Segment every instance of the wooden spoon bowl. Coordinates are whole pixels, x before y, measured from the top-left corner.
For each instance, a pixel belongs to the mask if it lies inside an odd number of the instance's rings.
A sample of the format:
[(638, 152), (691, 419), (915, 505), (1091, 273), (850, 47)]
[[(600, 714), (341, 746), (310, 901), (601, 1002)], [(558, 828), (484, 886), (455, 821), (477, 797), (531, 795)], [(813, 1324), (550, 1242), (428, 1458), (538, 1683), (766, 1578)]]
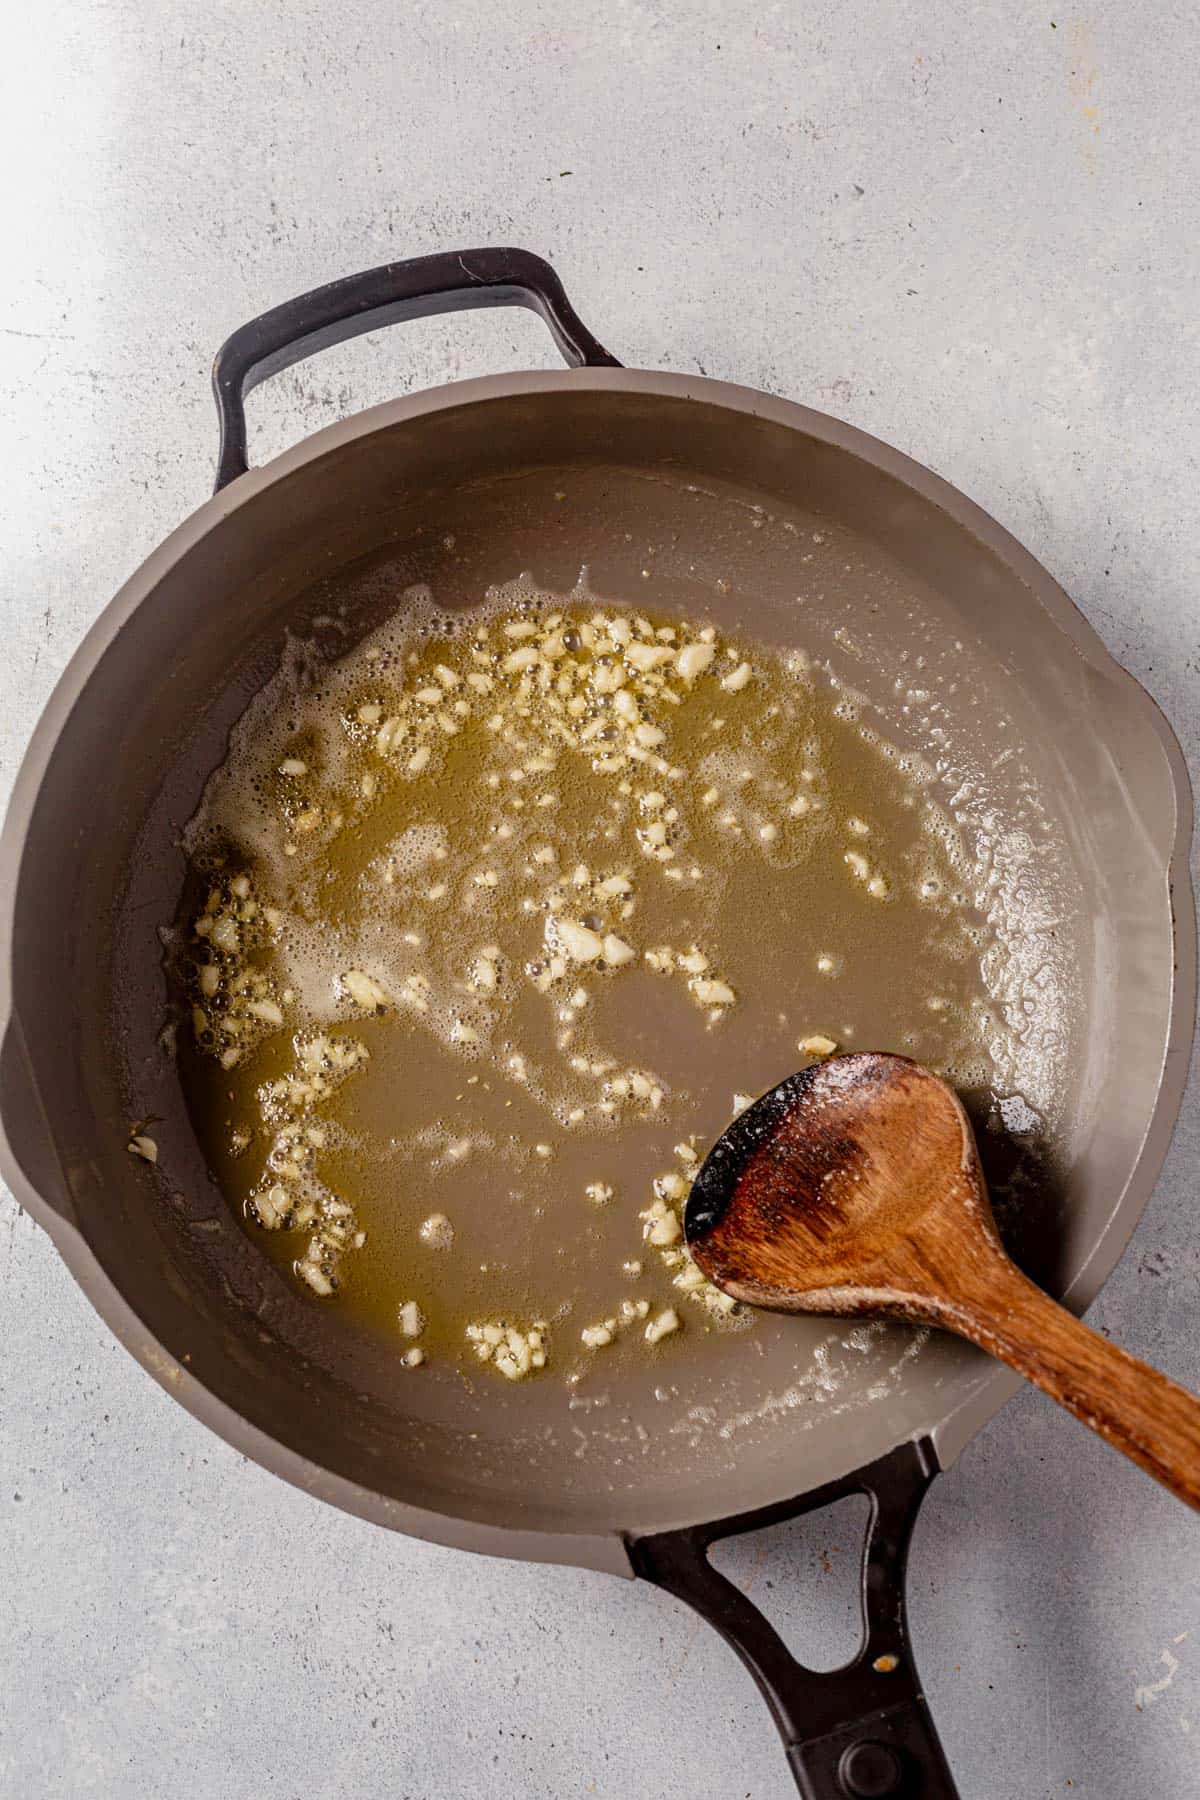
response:
[(1009, 1259), (998, 1236), (970, 1122), (954, 1090), (928, 1070), (902, 1056), (871, 1052), (833, 1057), (790, 1077), (739, 1116), (714, 1147), (695, 1180), (685, 1211), (685, 1234), (693, 1258), (710, 1280), (741, 1301), (773, 1310), (880, 1316), (933, 1325), (955, 1332), (1018, 1370), (1188, 1503), (1200, 1509), (1200, 1400), (1094, 1332), (1027, 1279)]

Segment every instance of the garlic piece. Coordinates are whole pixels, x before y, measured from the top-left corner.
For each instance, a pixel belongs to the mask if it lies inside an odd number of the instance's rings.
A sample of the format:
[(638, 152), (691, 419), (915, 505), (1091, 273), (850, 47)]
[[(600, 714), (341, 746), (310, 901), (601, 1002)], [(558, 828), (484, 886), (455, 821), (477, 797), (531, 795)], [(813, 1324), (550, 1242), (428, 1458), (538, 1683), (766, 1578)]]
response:
[(262, 1226), (269, 1230), (277, 1229), (282, 1226), (291, 1208), (291, 1202), (287, 1189), (280, 1183), (275, 1183), (266, 1188), (258, 1190), (251, 1196), (254, 1209)]
[(647, 673), (660, 667), (664, 664), (673, 661), (676, 654), (672, 648), (642, 643), (634, 641), (626, 645), (622, 652), (625, 662), (641, 673)]
[(454, 1236), (454, 1228), (449, 1218), (443, 1213), (438, 1212), (428, 1216), (419, 1227), (419, 1237), (428, 1247), (438, 1250), (447, 1250), (452, 1247)]
[(716, 653), (715, 644), (699, 642), (685, 646), (678, 654), (675, 660), (676, 671), (681, 678), (690, 685), (711, 665)]
[(388, 995), (378, 982), (361, 970), (349, 970), (341, 975), (340, 983), (353, 1002), (363, 1010), (377, 1013), (387, 1009)]
[(652, 1247), (664, 1249), (676, 1243), (682, 1234), (678, 1218), (674, 1211), (667, 1207), (663, 1200), (659, 1199), (639, 1215), (643, 1221), (643, 1236)]
[(246, 1011), (252, 1015), (276, 1027), (281, 1027), (284, 1023), (284, 1013), (277, 1003), (269, 999), (250, 1000), (246, 1006)]
[(127, 1145), (128, 1152), (151, 1164), (156, 1164), (158, 1159), (158, 1148), (154, 1139), (144, 1134), (139, 1134), (130, 1138)]
[(403, 1335), (414, 1338), (421, 1336), (425, 1328), (426, 1318), (418, 1304), (411, 1300), (401, 1304), (398, 1310), (398, 1324)]
[(601, 957), (604, 951), (604, 940), (598, 933), (578, 923), (560, 918), (554, 920), (554, 931), (558, 942), (572, 960), (581, 963), (593, 961)]
[(707, 1006), (730, 1006), (736, 1002), (736, 995), (733, 989), (725, 982), (715, 979), (700, 977), (694, 977), (688, 984), (690, 989), (700, 1003)]
[(296, 1261), (294, 1266), (297, 1274), (321, 1297), (329, 1297), (334, 1291), (334, 1285), (331, 1279), (319, 1265), (307, 1259)]
[(477, 954), (470, 967), (467, 984), (476, 992), (494, 992), (498, 983), (498, 975), (497, 960), (500, 952), (493, 946), (488, 946)]
[(240, 945), (240, 938), (236, 921), (230, 913), (223, 913), (211, 924), (209, 934), (211, 943), (222, 952), (231, 955), (237, 955)]
[(652, 1345), (657, 1343), (680, 1328), (680, 1321), (674, 1309), (668, 1308), (647, 1323), (644, 1332), (645, 1341)]

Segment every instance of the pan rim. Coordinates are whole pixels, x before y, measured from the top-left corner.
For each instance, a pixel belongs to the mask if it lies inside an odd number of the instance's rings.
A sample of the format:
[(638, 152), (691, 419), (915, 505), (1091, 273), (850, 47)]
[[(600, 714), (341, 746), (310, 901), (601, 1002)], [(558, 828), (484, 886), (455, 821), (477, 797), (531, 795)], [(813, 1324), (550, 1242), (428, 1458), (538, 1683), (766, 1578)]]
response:
[[(1178, 738), (1151, 694), (1116, 658), (1051, 573), (997, 521), (944, 478), (867, 432), (802, 404), (714, 378), (645, 370), (586, 368), (484, 376), (388, 401), (323, 428), (237, 480), (202, 504), (156, 547), (101, 611), (62, 673), (39, 719), (15, 779), (0, 837), (0, 1040), (12, 1029), (11, 976), (16, 900), (26, 836), (53, 749), (83, 689), (128, 619), (167, 573), (222, 520), (300, 469), (357, 440), (413, 420), (490, 401), (563, 389), (625, 392), (688, 400), (767, 420), (851, 453), (931, 502), (1005, 563), (1075, 650), (1100, 676), (1122, 690), (1153, 730), (1162, 751), (1173, 804), (1173, 829), (1162, 859), (1175, 965), (1156, 1100), (1129, 1175), (1095, 1244), (1063, 1298), (1081, 1312), (1114, 1269), (1150, 1199), (1176, 1123), (1188, 1075), (1196, 1005), (1197, 924), (1188, 858), (1192, 824), (1192, 786)], [(307, 1491), (367, 1519), (433, 1541), (517, 1557), (579, 1564), (630, 1574), (619, 1525), (576, 1533), (567, 1529), (481, 1524), (459, 1513), (427, 1511), (336, 1475), (269, 1436), (199, 1383), (161, 1347), (108, 1279), (81, 1234), (33, 1189), (16, 1159), (0, 1119), (0, 1170), (23, 1206), (47, 1230), (75, 1279), (115, 1335), (168, 1392), (243, 1453)], [(931, 1432), (941, 1466), (946, 1467), (1022, 1384), (1004, 1370), (982, 1368), (979, 1383)], [(853, 1472), (824, 1468), (821, 1481)]]

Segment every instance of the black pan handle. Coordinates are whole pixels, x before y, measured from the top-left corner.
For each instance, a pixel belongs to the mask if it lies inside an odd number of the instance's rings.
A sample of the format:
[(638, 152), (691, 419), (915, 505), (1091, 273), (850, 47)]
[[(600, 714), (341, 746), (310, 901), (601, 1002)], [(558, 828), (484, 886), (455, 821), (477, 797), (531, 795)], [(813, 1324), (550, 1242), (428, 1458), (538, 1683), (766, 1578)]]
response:
[[(901, 1446), (877, 1462), (792, 1502), (706, 1525), (627, 1540), (634, 1571), (689, 1604), (720, 1632), (749, 1669), (765, 1698), (781, 1734), (796, 1783), (805, 1800), (959, 1800), (921, 1687), (908, 1639), (905, 1602), (905, 1575), (910, 1538), (924, 1495), (938, 1470), (931, 1444), (914, 1442)], [(713, 1542), (805, 1514), (859, 1492), (872, 1503), (862, 1562), (863, 1645), (857, 1657), (842, 1669), (818, 1673), (800, 1665), (750, 1598), (709, 1564), (708, 1549)]]
[(389, 324), (446, 312), (515, 304), (536, 312), (545, 322), (568, 366), (620, 366), (577, 317), (553, 268), (539, 256), (517, 248), (493, 247), (437, 254), (391, 263), (335, 281), (285, 302), (239, 328), (224, 342), (213, 364), (213, 388), (221, 427), (216, 492), (248, 470), (244, 397), (263, 380), (322, 349)]

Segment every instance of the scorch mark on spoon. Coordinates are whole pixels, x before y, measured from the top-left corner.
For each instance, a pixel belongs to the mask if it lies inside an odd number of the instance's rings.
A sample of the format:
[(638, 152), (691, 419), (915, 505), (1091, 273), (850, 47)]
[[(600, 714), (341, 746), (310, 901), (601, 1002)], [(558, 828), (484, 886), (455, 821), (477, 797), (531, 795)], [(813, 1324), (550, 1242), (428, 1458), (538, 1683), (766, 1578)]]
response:
[(710, 1281), (739, 1300), (771, 1310), (881, 1316), (936, 1326), (956, 1333), (1016, 1369), (1187, 1503), (1200, 1510), (1200, 1400), (1093, 1331), (1026, 1278), (1007, 1257), (997, 1232), (970, 1122), (954, 1090), (928, 1070), (902, 1056), (869, 1052), (833, 1057), (786, 1079), (737, 1118), (710, 1152), (693, 1185), (683, 1221), (691, 1255)]

